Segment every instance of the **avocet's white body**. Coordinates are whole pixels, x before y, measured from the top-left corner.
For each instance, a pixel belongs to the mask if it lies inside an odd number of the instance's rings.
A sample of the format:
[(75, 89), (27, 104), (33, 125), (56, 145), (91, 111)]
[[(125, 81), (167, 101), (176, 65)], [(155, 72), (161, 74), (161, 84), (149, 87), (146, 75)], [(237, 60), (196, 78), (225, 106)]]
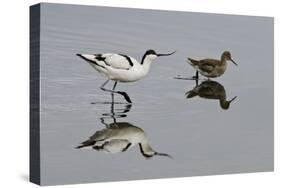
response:
[[(95, 69), (100, 73), (106, 76), (108, 79), (100, 88), (104, 91), (113, 93), (117, 93), (123, 95), (127, 102), (131, 103), (130, 97), (124, 92), (119, 91), (115, 91), (115, 89), (117, 82), (134, 82), (139, 80), (146, 76), (149, 72), (152, 61), (159, 56), (167, 56), (171, 55), (176, 52), (165, 54), (158, 54), (153, 50), (148, 50), (144, 55), (140, 63), (132, 57), (122, 54), (105, 53), (103, 54), (76, 54), (80, 57), (85, 60)], [(111, 80), (116, 81), (112, 90), (104, 88), (110, 79)]]
[(145, 62), (140, 63), (135, 59), (129, 56), (127, 56), (120, 54), (105, 53), (105, 54), (92, 55), (88, 54), (81, 54), (80, 56), (88, 62), (91, 66), (111, 80), (123, 82), (133, 82), (141, 79), (147, 75), (150, 69), (151, 62), (158, 56), (146, 57), (144, 61)]

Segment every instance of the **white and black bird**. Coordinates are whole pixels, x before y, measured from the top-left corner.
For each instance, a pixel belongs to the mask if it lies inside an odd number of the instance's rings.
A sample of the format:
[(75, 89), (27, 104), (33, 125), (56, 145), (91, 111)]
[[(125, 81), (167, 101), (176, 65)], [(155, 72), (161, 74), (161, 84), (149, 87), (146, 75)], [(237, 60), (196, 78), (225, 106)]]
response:
[[(106, 127), (97, 131), (88, 139), (80, 144), (80, 145), (76, 147), (77, 149), (84, 148), (89, 148), (94, 149), (98, 151), (102, 151), (113, 154), (127, 151), (135, 146), (139, 146), (141, 154), (146, 158), (151, 158), (155, 156), (164, 156), (172, 158), (169, 154), (163, 153), (158, 152), (153, 149), (149, 143), (148, 139), (143, 129), (132, 124), (128, 122), (119, 122), (118, 119), (125, 118), (130, 110), (133, 104), (128, 104), (122, 107), (115, 108), (115, 103), (111, 103), (110, 113), (103, 113), (100, 119), (102, 124)], [(107, 123), (107, 121), (112, 119), (113, 123)]]
[(140, 151), (142, 155), (146, 158), (151, 158), (155, 156), (163, 156), (167, 157), (172, 158), (169, 154), (156, 152), (157, 151), (153, 150), (148, 141), (148, 139), (144, 131), (140, 128), (135, 126), (130, 123), (126, 122), (115, 122), (108, 125), (107, 124), (107, 128), (97, 131), (87, 140), (81, 143), (80, 145), (76, 147), (77, 149), (84, 148), (90, 148), (94, 149), (98, 151), (102, 151), (113, 154), (127, 151), (136, 145), (139, 145)]
[[(125, 92), (119, 91), (114, 91), (118, 81), (119, 82), (134, 82), (139, 80), (145, 77), (148, 73), (150, 69), (151, 64), (157, 57), (164, 56), (168, 56), (174, 54), (175, 52), (164, 54), (157, 53), (153, 50), (147, 50), (143, 56), (141, 62), (138, 61), (132, 57), (122, 54), (107, 53), (101, 54), (76, 54), (80, 57), (85, 60), (95, 69), (100, 73), (104, 74), (108, 79), (102, 84), (100, 88), (104, 91), (113, 93), (117, 93), (123, 95), (127, 102), (131, 103), (131, 99), (129, 97)], [(109, 81), (110, 80), (115, 82), (112, 89), (106, 89), (105, 86)]]

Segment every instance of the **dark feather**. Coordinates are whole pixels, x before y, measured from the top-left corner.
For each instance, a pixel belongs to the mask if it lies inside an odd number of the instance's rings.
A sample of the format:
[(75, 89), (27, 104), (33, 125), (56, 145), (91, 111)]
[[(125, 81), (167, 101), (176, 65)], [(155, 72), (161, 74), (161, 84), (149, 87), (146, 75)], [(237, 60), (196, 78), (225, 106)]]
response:
[(195, 60), (191, 58), (188, 58), (189, 61), (194, 65), (198, 65), (199, 61)]
[(76, 149), (79, 149), (85, 147), (94, 145), (96, 142), (97, 141), (92, 140), (88, 140), (83, 142), (82, 141), (81, 145), (77, 146)]
[(214, 67), (215, 69), (215, 64), (214, 62), (209, 60), (210, 59), (206, 59), (204, 60), (200, 60), (198, 64), (199, 68), (203, 71), (208, 73), (213, 71)]

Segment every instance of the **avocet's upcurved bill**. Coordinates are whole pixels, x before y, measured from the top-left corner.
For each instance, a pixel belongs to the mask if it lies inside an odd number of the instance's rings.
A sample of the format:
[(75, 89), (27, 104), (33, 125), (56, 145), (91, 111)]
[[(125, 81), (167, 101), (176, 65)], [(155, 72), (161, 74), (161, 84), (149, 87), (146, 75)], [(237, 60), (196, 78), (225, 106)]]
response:
[[(174, 54), (175, 52), (164, 54), (157, 53), (153, 50), (147, 50), (142, 59), (140, 63), (135, 59), (129, 56), (122, 54), (105, 53), (103, 54), (76, 54), (80, 57), (85, 60), (95, 69), (100, 73), (104, 74), (108, 79), (100, 88), (104, 91), (107, 91), (113, 93), (118, 93), (124, 96), (127, 102), (131, 103), (129, 96), (124, 92), (118, 91), (114, 91), (118, 81), (121, 82), (134, 82), (139, 80), (146, 76), (150, 70), (150, 66), (153, 60), (160, 56), (168, 56)], [(103, 87), (108, 83), (109, 79), (115, 81), (115, 83), (112, 90)]]

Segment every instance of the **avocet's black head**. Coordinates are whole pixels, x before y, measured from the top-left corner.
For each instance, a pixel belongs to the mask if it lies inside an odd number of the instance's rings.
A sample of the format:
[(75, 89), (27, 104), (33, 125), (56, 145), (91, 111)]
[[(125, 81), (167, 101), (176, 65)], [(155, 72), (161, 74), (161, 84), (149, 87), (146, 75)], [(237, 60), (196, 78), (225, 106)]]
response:
[(141, 64), (143, 64), (145, 59), (152, 61), (153, 60), (160, 56), (168, 56), (173, 54), (177, 51), (171, 52), (173, 53), (164, 54), (160, 54), (155, 52), (154, 50), (150, 49), (151, 50), (147, 50), (144, 55), (142, 59)]
[(145, 53), (145, 55), (157, 55), (155, 51), (151, 49), (149, 51), (148, 49)]

